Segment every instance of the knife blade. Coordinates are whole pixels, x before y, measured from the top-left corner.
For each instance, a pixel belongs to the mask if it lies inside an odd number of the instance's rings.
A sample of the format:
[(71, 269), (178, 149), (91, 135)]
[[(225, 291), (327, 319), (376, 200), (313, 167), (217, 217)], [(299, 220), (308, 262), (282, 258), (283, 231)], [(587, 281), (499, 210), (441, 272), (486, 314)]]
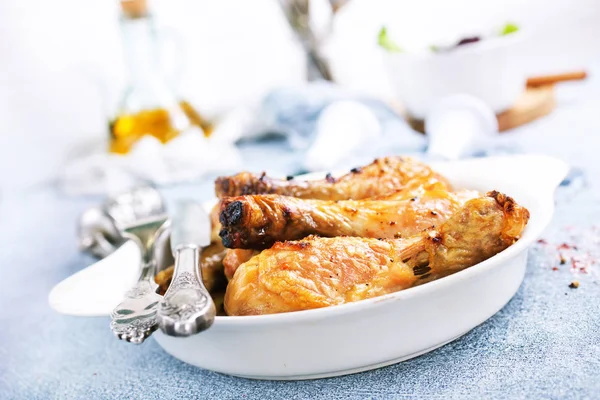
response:
[(210, 245), (210, 217), (207, 213), (202, 205), (192, 200), (179, 200), (176, 205), (175, 212), (172, 219), (171, 246), (173, 253), (179, 246), (193, 245), (204, 247)]

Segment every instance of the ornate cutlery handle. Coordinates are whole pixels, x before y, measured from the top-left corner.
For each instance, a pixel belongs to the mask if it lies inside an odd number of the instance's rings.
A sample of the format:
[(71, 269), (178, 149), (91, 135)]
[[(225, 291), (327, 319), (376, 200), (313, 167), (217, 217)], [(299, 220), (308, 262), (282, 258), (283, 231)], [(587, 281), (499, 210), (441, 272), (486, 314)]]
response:
[(212, 325), (216, 312), (215, 304), (203, 283), (199, 266), (200, 250), (198, 246), (192, 245), (185, 245), (177, 248), (175, 252), (175, 265), (172, 281), (158, 308), (158, 325), (165, 334), (172, 336), (189, 336), (207, 329)]
[(156, 330), (158, 326), (156, 318), (157, 310), (161, 297), (156, 293), (157, 284), (153, 281), (153, 273), (155, 269), (156, 260), (151, 260), (143, 266), (142, 272), (138, 282), (126, 294), (124, 299), (113, 311), (111, 315), (112, 319), (110, 325), (112, 332), (120, 339), (125, 340), (136, 344), (140, 344)]

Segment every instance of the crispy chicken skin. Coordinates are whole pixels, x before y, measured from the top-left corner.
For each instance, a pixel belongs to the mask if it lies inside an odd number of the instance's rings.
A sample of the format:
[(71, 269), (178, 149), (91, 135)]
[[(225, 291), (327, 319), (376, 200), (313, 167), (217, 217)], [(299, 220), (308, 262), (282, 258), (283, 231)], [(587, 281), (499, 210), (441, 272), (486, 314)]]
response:
[(430, 192), (451, 192), (463, 203), (473, 198), (479, 197), (482, 195), (478, 191), (472, 190), (460, 190), (454, 191), (449, 189), (447, 184), (442, 182), (427, 182), (423, 183), (418, 181), (414, 181), (406, 187), (400, 190), (388, 193), (384, 195), (369, 198), (369, 200), (406, 200), (416, 198), (418, 199), (425, 196)]
[(355, 168), (347, 174), (337, 179), (329, 175), (324, 180), (310, 181), (305, 181), (293, 179), (285, 180), (269, 178), (265, 174), (257, 175), (247, 172), (243, 172), (236, 175), (217, 178), (215, 182), (215, 192), (218, 198), (232, 197), (253, 194), (277, 194), (309, 199), (333, 200), (362, 199), (383, 195), (396, 191), (416, 182), (423, 184), (427, 183), (440, 182), (450, 188), (448, 182), (426, 165), (410, 158), (404, 157), (387, 157), (376, 159), (373, 163), (361, 168)]
[[(215, 289), (219, 288), (220, 284), (223, 280), (223, 260), (226, 250), (220, 242), (214, 242), (202, 250), (200, 261), (202, 271), (203, 281), (208, 291), (211, 292)], [(155, 281), (160, 287), (159, 293), (164, 295), (171, 282), (174, 267), (172, 266), (159, 272), (155, 277)]]
[[(425, 165), (421, 163), (408, 158), (404, 159), (400, 157), (387, 157), (376, 161), (366, 167), (353, 169), (350, 173), (339, 179), (328, 177), (323, 181), (313, 182), (273, 180), (264, 176), (257, 177), (251, 174), (245, 173), (239, 174), (232, 177), (221, 177), (215, 183), (215, 190), (218, 198), (222, 198), (226, 196), (238, 194), (256, 194), (268, 192), (273, 192), (285, 195), (295, 195), (305, 198), (316, 198), (328, 199), (332, 198), (349, 199), (355, 196), (362, 198), (371, 197), (383, 200), (397, 200), (421, 196), (424, 187), (434, 186), (444, 189), (450, 188), (448, 182)], [(223, 260), (226, 275), (229, 280), (239, 265), (249, 259), (254, 252), (227, 250), (228, 257)], [(213, 242), (221, 241), (219, 234), (222, 228), (219, 220), (221, 201), (218, 201), (211, 213), (211, 238)], [(376, 180), (375, 185), (371, 184), (368, 180)], [(351, 188), (355, 184), (359, 184), (360, 188)], [(399, 183), (402, 189), (398, 190)], [(375, 186), (383, 184), (380, 188)]]
[(278, 195), (256, 195), (227, 198), (222, 200), (220, 221), (222, 225), (220, 235), (225, 248), (263, 249), (272, 246), (275, 242), (301, 239), (312, 234), (326, 237), (341, 236), (352, 236), (372, 238), (394, 238), (411, 236), (445, 221), (463, 205), (463, 200), (439, 186), (433, 186), (428, 190), (410, 191), (414, 196), (403, 194), (400, 200), (348, 200), (340, 201), (310, 200)]
[(438, 228), (407, 239), (376, 239), (349, 237), (324, 238), (310, 237), (300, 241), (276, 243), (272, 248), (261, 252), (239, 267), (227, 288), (225, 299), (225, 309), (228, 315), (259, 315), (303, 310), (341, 304), (374, 297), (401, 290), (468, 268), (504, 250), (519, 238), (529, 218), (529, 211), (515, 203), (513, 199), (497, 192), (490, 192), (486, 196), (470, 200), (446, 222)]

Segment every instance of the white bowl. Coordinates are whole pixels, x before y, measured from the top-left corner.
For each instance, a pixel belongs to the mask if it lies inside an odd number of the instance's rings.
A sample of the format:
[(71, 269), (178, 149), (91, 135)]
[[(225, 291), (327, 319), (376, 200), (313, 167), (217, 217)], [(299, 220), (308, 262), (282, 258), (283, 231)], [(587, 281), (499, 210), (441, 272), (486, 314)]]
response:
[(439, 101), (453, 94), (466, 94), (474, 96), (485, 102), (495, 113), (499, 113), (511, 107), (525, 88), (526, 76), (520, 62), (522, 58), (522, 34), (518, 32), (510, 35), (484, 39), (476, 43), (467, 44), (445, 52), (409, 53), (396, 53), (385, 51), (384, 59), (390, 80), (394, 86), (394, 90), (412, 117), (424, 120), (429, 110)]
[(156, 332), (153, 336), (166, 352), (187, 363), (218, 372), (250, 378), (291, 380), (329, 377), (363, 371), (399, 362), (433, 350), (463, 335), (495, 314), (513, 297), (523, 279), (526, 265), (528, 248), (541, 234), (551, 219), (554, 206), (553, 196), (554, 190), (567, 173), (568, 167), (561, 161), (543, 156), (514, 156), (495, 158), (484, 158), (431, 165), (458, 187), (471, 188), (486, 191), (495, 189), (514, 197), (516, 201), (529, 209), (531, 218), (521, 239), (511, 247), (484, 262), (448, 277), (417, 287), (375, 298), (326, 308), (274, 315), (234, 317), (217, 317), (213, 326), (209, 330), (189, 338), (175, 338)]

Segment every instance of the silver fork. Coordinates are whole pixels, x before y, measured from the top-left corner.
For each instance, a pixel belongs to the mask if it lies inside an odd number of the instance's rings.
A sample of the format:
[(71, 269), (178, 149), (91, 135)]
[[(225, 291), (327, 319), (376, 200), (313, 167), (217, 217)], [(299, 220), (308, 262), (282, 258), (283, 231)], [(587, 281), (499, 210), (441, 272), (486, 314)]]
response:
[(142, 256), (141, 273), (136, 285), (125, 294), (125, 299), (112, 311), (110, 327), (119, 339), (141, 344), (156, 328), (156, 307), (161, 298), (156, 292), (157, 286), (153, 279), (156, 271), (155, 242), (167, 231), (168, 226), (165, 202), (157, 190), (149, 186), (141, 186), (108, 198), (99, 206), (87, 210), (80, 218), (79, 227), (80, 248), (98, 257), (105, 257), (114, 251), (127, 240), (132, 240), (139, 246)]
[(125, 295), (125, 299), (112, 311), (110, 327), (114, 334), (120, 339), (136, 344), (140, 344), (158, 328), (156, 316), (158, 305), (162, 297), (156, 293), (157, 285), (154, 280), (157, 264), (155, 254), (155, 244), (160, 237), (168, 231), (171, 222), (162, 218), (150, 220), (125, 230), (124, 236), (138, 243), (142, 252), (142, 270), (137, 283)]
[(101, 205), (87, 209), (80, 217), (78, 226), (79, 246), (82, 251), (86, 251), (99, 258), (104, 258), (113, 252), (128, 239), (122, 236), (126, 229), (150, 218), (165, 216), (167, 212), (165, 203), (157, 189), (147, 186), (140, 186), (128, 191), (107, 198)]

